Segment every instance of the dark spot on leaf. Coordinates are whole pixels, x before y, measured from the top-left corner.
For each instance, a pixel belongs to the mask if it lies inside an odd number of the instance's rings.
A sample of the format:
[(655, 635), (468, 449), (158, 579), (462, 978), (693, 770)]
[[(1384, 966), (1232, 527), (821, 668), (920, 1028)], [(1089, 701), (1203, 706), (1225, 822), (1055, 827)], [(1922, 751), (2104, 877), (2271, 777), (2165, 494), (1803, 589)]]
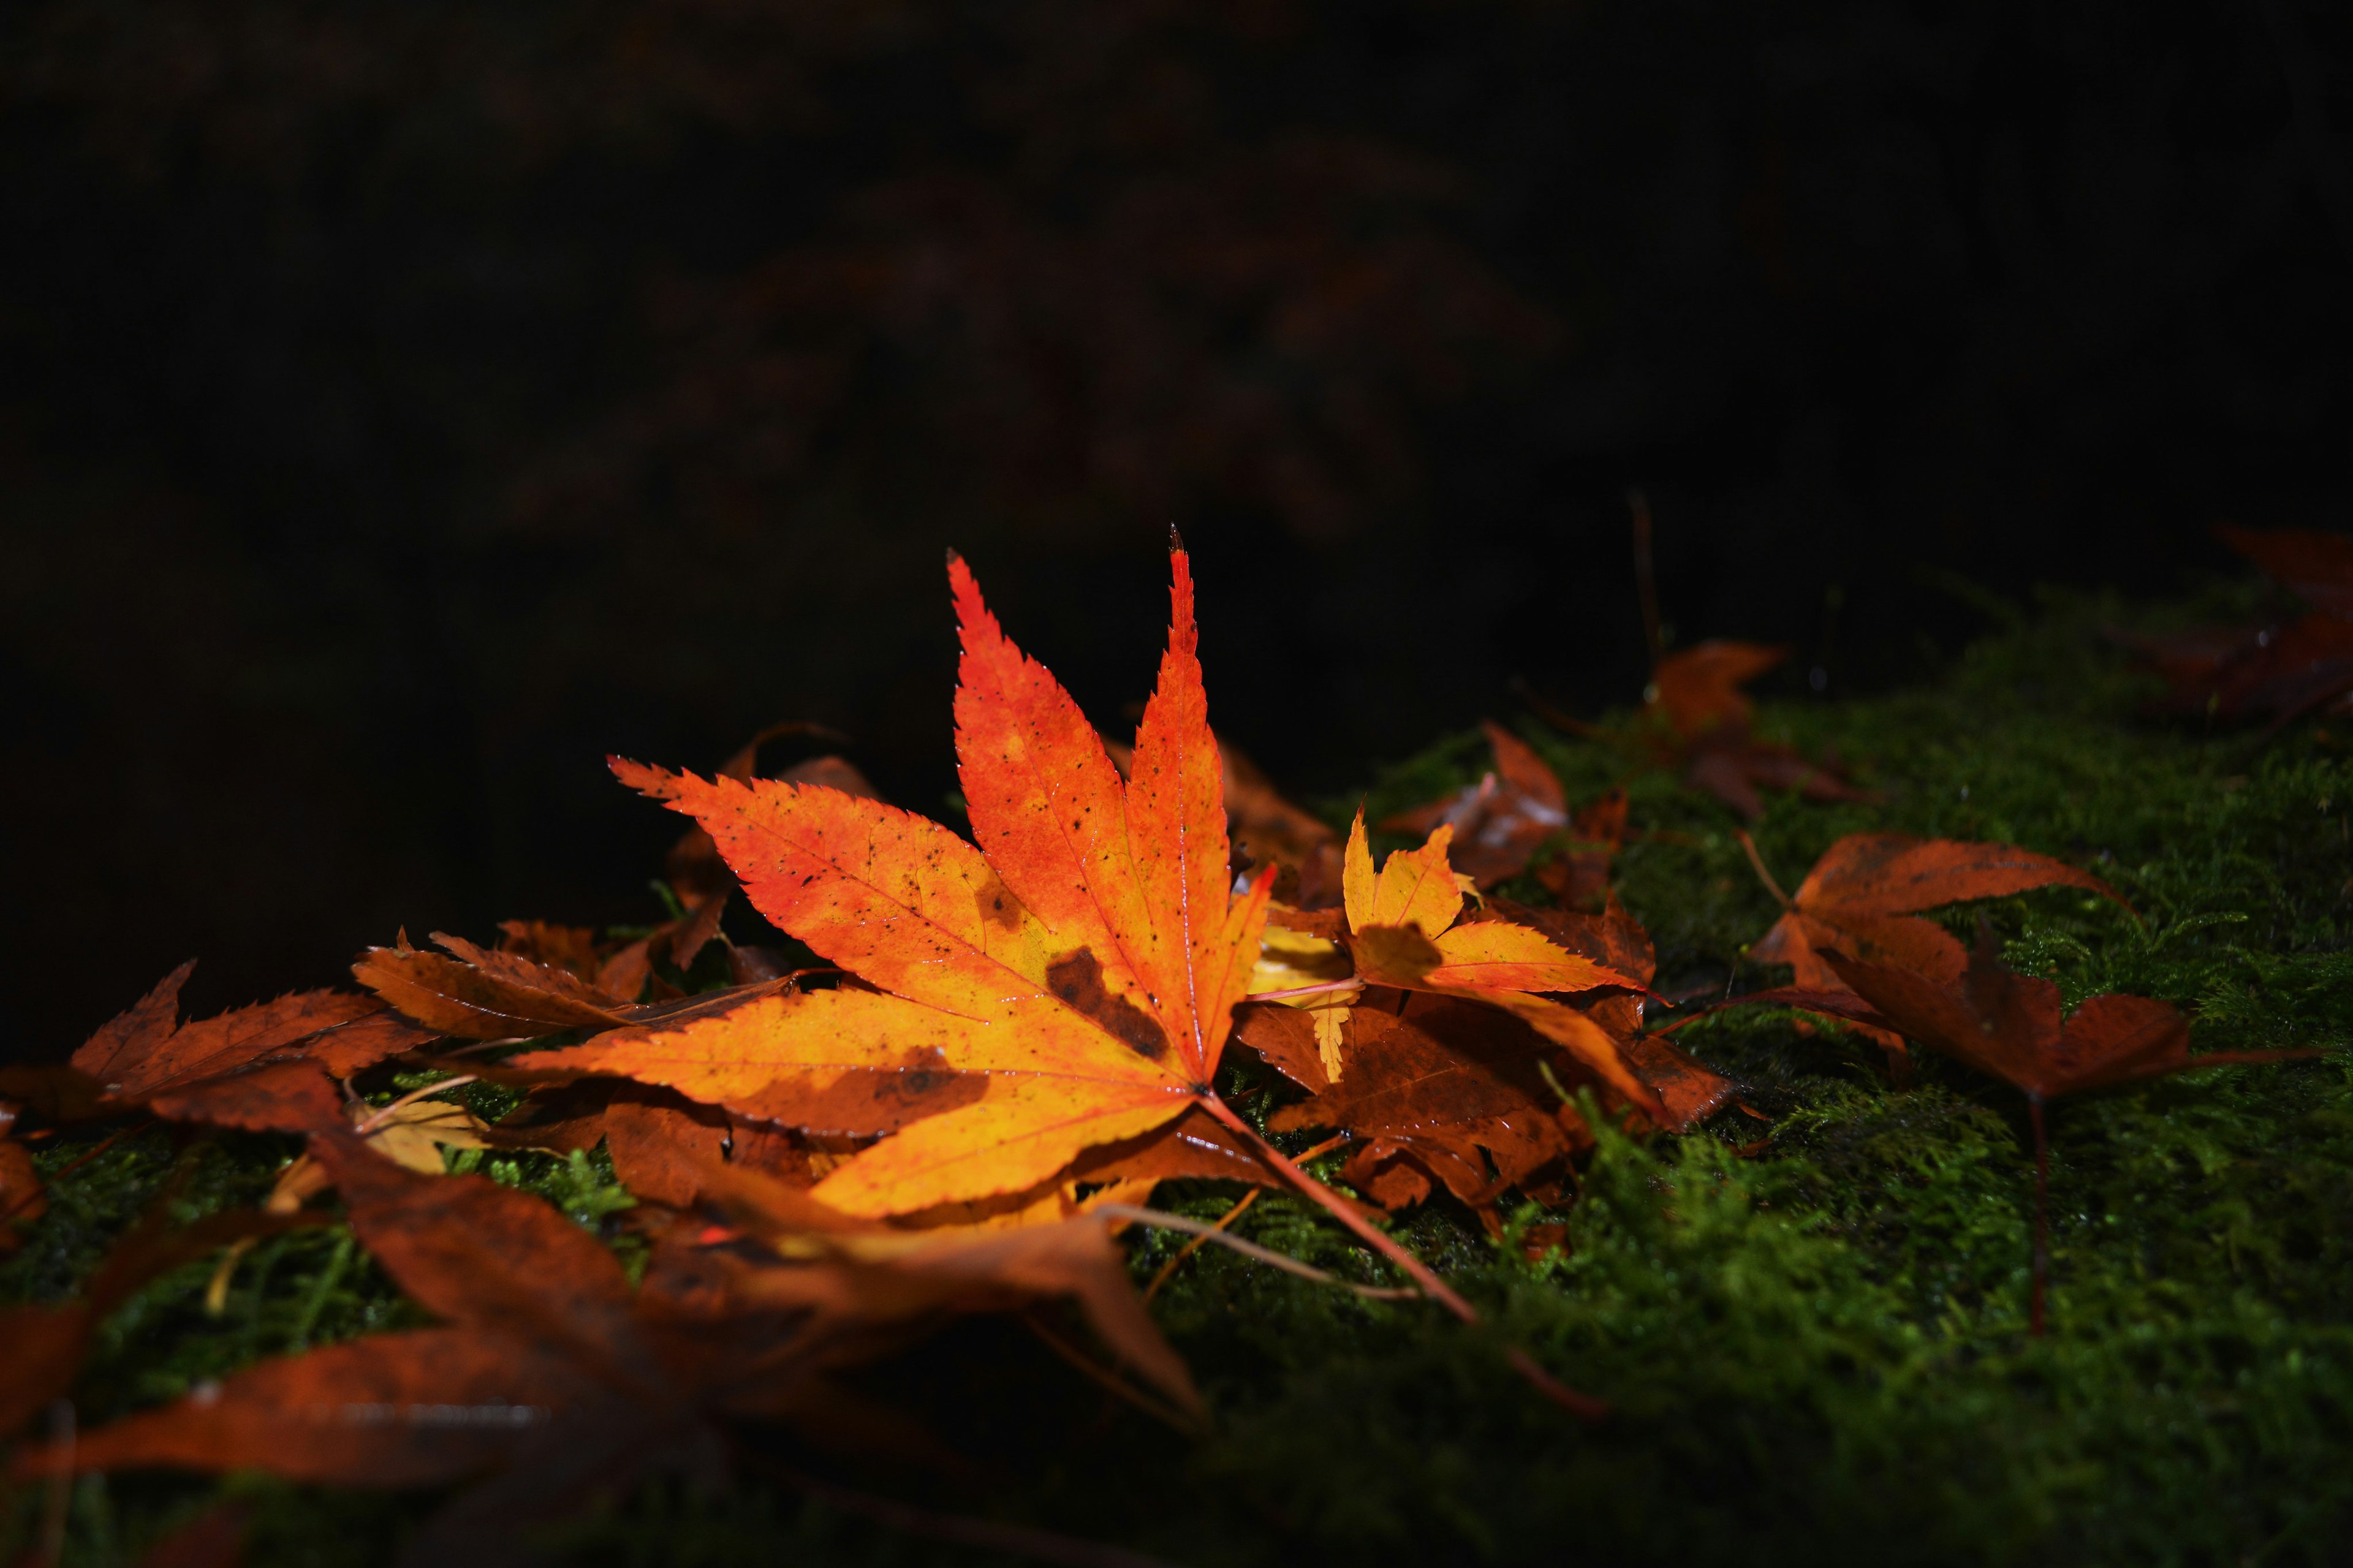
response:
[(1082, 949), (1054, 960), (1046, 970), (1049, 987), (1057, 997), (1148, 1059), (1159, 1059), (1167, 1052), (1167, 1038), (1158, 1023), (1127, 998), (1111, 994), (1103, 985), (1100, 963), (1092, 953)]

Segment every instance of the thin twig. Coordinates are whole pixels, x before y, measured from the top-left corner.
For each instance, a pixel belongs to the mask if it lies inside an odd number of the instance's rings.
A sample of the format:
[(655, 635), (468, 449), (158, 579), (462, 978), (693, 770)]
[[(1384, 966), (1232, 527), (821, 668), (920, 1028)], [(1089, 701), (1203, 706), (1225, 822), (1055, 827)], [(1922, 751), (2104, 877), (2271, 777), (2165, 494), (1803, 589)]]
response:
[[(1182, 1263), (1209, 1240), (1206, 1235), (1196, 1235), (1159, 1268), (1143, 1293), (1143, 1300), (1148, 1303), (1161, 1289)], [(1222, 1233), (1263, 1194), (1265, 1188), (1252, 1187), (1215, 1223), (1215, 1229)]]
[(1107, 1204), (1090, 1211), (1094, 1214), (1190, 1234), (1204, 1242), (1221, 1246), (1253, 1259), (1311, 1281), (1339, 1286), (1372, 1300), (1415, 1300), (1430, 1292), (1420, 1289), (1376, 1287), (1354, 1283), (1272, 1249), (1223, 1232), (1222, 1222), (1206, 1222), (1170, 1213), (1125, 1205)]
[(44, 1494), (39, 1541), (33, 1561), (44, 1568), (57, 1568), (61, 1560), (70, 1510), (72, 1479), (75, 1472), (75, 1452), (78, 1440), (77, 1411), (70, 1398), (58, 1398), (49, 1407), (51, 1450), (63, 1449), (64, 1462), (52, 1470)]
[[(1213, 1094), (1204, 1094), (1200, 1103), (1214, 1117), (1257, 1145), (1261, 1157), (1282, 1173), (1302, 1194), (1316, 1203), (1380, 1254), (1398, 1265), (1418, 1284), (1468, 1325), (1482, 1321), (1476, 1310), (1411, 1252), (1374, 1226), (1344, 1199), (1288, 1158)], [(1609, 1405), (1561, 1384), (1524, 1354), (1514, 1353), (1513, 1363), (1538, 1391), (1583, 1419), (1595, 1423), (1608, 1417)]]
[(1610, 742), (1616, 740), (1612, 733), (1600, 726), (1577, 719), (1545, 697), (1523, 678), (1514, 676), (1508, 684), (1513, 693), (1540, 719), (1567, 733), (1585, 739)]
[(475, 1075), (459, 1075), (411, 1091), (380, 1109), (365, 1121), (358, 1124), (353, 1131), (364, 1137), (385, 1123), (397, 1111), (407, 1105), (424, 1098), (477, 1081)]
[(2043, 1099), (2040, 1094), (2028, 1094), (2031, 1121), (2035, 1142), (2036, 1173), (2036, 1211), (2031, 1287), (2030, 1335), (2038, 1339), (2045, 1334), (2045, 1296), (2048, 1268), (2048, 1158)]
[(1353, 975), (1337, 980), (1283, 989), (1250, 993), (1247, 999), (1250, 1001), (1282, 1000), (1314, 994), (1364, 988), (1365, 983), (1361, 977)]
[(1771, 874), (1748, 832), (1744, 828), (1736, 828), (1734, 832), (1759, 879), (1786, 911), (1794, 908), (1792, 901)]
[(11, 1221), (42, 1196), (43, 1192), (96, 1159), (124, 1137), (136, 1135), (155, 1124), (152, 1119), (134, 1127), (118, 1130), (45, 1178), (43, 1184), (36, 1187), (0, 1217), (0, 1224)]
[(1160, 1422), (1187, 1436), (1198, 1436), (1200, 1424), (1170, 1410), (1140, 1392), (1050, 1331), (1032, 1312), (1023, 1312), (1022, 1317), (1027, 1327), (1061, 1359), (1115, 1395)]
[(763, 1456), (751, 1456), (753, 1467), (836, 1509), (912, 1534), (1015, 1554), (1068, 1568), (1174, 1568), (1167, 1561), (1119, 1546), (1086, 1541), (1036, 1527), (934, 1511), (836, 1486)]
[(1651, 669), (1655, 673), (1662, 658), (1662, 632), (1655, 578), (1652, 542), (1652, 518), (1646, 493), (1639, 488), (1629, 488), (1625, 497), (1631, 517), (1635, 576), (1643, 621), (1647, 654)]
[(437, 1059), (447, 1059), (528, 1043), (540, 1037), (512, 1037), (478, 1042), (474, 1044), (445, 1050), (436, 1053)]

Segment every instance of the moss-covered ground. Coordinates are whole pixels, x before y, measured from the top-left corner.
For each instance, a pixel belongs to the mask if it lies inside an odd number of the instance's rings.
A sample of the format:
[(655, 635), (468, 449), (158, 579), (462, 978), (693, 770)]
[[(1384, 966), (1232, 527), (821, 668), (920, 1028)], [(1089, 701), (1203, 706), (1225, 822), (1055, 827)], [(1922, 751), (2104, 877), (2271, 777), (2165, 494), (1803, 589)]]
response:
[[(1490, 1338), (1418, 1303), (1366, 1302), (1209, 1248), (1185, 1262), (1155, 1310), (1208, 1391), (1216, 1425), (1198, 1440), (1166, 1429), (1075, 1376), (1015, 1324), (968, 1322), (870, 1378), (972, 1459), (963, 1474), (833, 1467), (840, 1482), (949, 1511), (1020, 1521), (1193, 1563), (1579, 1562), (2282, 1564), (2353, 1562), (2353, 1056), (2207, 1070), (2053, 1108), (2052, 1333), (2025, 1334), (2032, 1174), (2022, 1101), (2006, 1087), (1933, 1058), (1899, 1090), (1873, 1048), (1754, 1009), (1714, 1016), (1682, 1038), (1742, 1085), (1746, 1106), (1683, 1138), (1605, 1139), (1565, 1214), (1525, 1213), (1500, 1245), (1461, 1212), (1433, 1205), (1401, 1229), (1494, 1317)], [(2353, 762), (2328, 724), (2295, 725), (2268, 742), (2136, 717), (2145, 689), (2097, 636), (2118, 605), (2056, 599), (1972, 647), (1927, 685), (1878, 700), (1767, 706), (1765, 731), (1839, 755), (1887, 795), (1883, 805), (1822, 806), (1775, 796), (1756, 839), (1786, 885), (1840, 834), (1871, 827), (2018, 842), (2097, 869), (2138, 911), (2057, 889), (1989, 906), (2013, 965), (2056, 978), (2070, 998), (2126, 989), (2195, 1009), (2194, 1048), (2346, 1045), (2353, 1037)], [(111, 1321), (76, 1394), (80, 1420), (96, 1424), (259, 1358), (417, 1320), (365, 1257), (332, 1228), (263, 1243), (210, 1314), (203, 1265), (160, 1281)], [(548, 1542), (564, 1560), (595, 1563), (1001, 1562), (873, 1522), (776, 1481), (756, 1442), (726, 1491), (654, 1487)], [(1758, 986), (1781, 978), (1742, 959), (1775, 915), (1719, 806), (1652, 773), (1635, 778), (1621, 892), (1659, 940), (1662, 991)], [(113, 1565), (225, 1491), (253, 1503), (256, 1564), (383, 1562), (435, 1500), (128, 1473), (79, 1482), (67, 1525), (68, 1562)], [(182, 1152), (157, 1131), (123, 1142), (58, 1184), (50, 1213), (0, 1276), (8, 1300), (68, 1295), (174, 1164), (186, 1163), (185, 1211), (256, 1201), (290, 1145), (229, 1136)], [(492, 1163), (618, 1238), (625, 1202), (599, 1157)], [(1379, 1270), (1304, 1208), (1271, 1196), (1242, 1219), (1241, 1235), (1364, 1279)], [(1485, 756), (1469, 735), (1383, 773), (1371, 789), (1375, 816), (1474, 777)], [(1495, 1349), (1506, 1335), (1619, 1412), (1591, 1430), (1529, 1394)], [(1625, 771), (1610, 748), (1529, 727), (1578, 800)], [(0, 1552), (22, 1550), (42, 1502), (24, 1490), (0, 1510)], [(1204, 1184), (1163, 1192), (1167, 1206), (1215, 1215), (1236, 1193)], [(1521, 1229), (1563, 1220), (1566, 1243), (1530, 1261)], [(1141, 1279), (1183, 1238), (1157, 1235), (1134, 1248)], [(89, 1143), (64, 1138), (41, 1157), (54, 1170)]]

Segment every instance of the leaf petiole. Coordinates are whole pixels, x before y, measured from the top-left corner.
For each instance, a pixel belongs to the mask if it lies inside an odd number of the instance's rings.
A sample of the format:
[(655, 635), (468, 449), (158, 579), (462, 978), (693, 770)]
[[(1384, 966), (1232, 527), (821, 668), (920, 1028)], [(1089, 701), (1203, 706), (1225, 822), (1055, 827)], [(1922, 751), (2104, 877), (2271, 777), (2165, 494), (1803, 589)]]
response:
[[(1199, 1097), (1206, 1111), (1255, 1145), (1258, 1152), (1303, 1195), (1319, 1205), (1380, 1255), (1398, 1265), (1407, 1275), (1466, 1324), (1476, 1325), (1482, 1321), (1477, 1310), (1418, 1258), (1376, 1226), (1337, 1194), (1297, 1165), (1213, 1093)], [(1610, 1413), (1607, 1403), (1566, 1386), (1540, 1367), (1525, 1352), (1510, 1346), (1506, 1355), (1516, 1370), (1544, 1394), (1588, 1422), (1599, 1422)]]

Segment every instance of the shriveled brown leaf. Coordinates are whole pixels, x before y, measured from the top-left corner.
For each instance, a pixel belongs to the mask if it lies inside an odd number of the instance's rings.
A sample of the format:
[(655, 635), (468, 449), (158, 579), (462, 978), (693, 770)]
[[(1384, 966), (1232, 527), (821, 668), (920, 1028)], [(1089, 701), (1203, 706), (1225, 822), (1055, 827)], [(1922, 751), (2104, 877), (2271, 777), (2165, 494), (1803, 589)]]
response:
[(512, 1562), (519, 1531), (661, 1468), (707, 1471), (720, 1449), (711, 1419), (728, 1415), (791, 1421), (813, 1437), (871, 1421), (826, 1374), (887, 1352), (945, 1317), (1065, 1297), (1077, 1302), (1113, 1352), (1174, 1401), (1191, 1401), (1190, 1379), (1144, 1312), (1102, 1220), (1029, 1231), (949, 1237), (908, 1236), (829, 1214), (801, 1194), (717, 1163), (699, 1179), (772, 1233), (788, 1228), (798, 1240), (762, 1258), (705, 1252), (673, 1235), (659, 1246), (644, 1290), (633, 1290), (607, 1249), (543, 1201), (474, 1177), (430, 1177), (400, 1169), (343, 1133), (314, 1140), (315, 1152), (341, 1187), (358, 1237), (408, 1295), (448, 1321), (441, 1327), (375, 1336), (252, 1367), (180, 1401), (19, 1458), (19, 1475), (140, 1465), (212, 1470), (259, 1468), (293, 1479), (366, 1487), (430, 1484), (501, 1472), (427, 1521), (404, 1563)]
[(147, 1106), (159, 1117), (259, 1131), (306, 1132), (335, 1126), (341, 1121), (343, 1101), (319, 1064), (306, 1058), (266, 1063), (246, 1069), (221, 1074), (152, 1094)]
[(1785, 647), (1714, 639), (1666, 656), (1657, 665), (1646, 703), (1661, 762), (1682, 769), (1686, 784), (1712, 795), (1751, 821), (1764, 814), (1760, 788), (1787, 789), (1816, 801), (1872, 801), (1880, 797), (1852, 784), (1829, 763), (1809, 762), (1786, 746), (1757, 739), (1752, 732), (1754, 704), (1741, 688), (1785, 660)]
[(1544, 886), (1566, 907), (1586, 908), (1600, 903), (1608, 893), (1613, 862), (1623, 848), (1628, 827), (1628, 800), (1624, 788), (1615, 788), (1571, 815), (1567, 849), (1538, 867), (1537, 877)]
[(195, 966), (193, 961), (176, 970), (132, 1008), (102, 1027), (69, 1058), (71, 1067), (103, 1085), (106, 1093), (121, 1101), (137, 1102), (165, 1088), (182, 1086), (276, 1060), (309, 1055), (311, 1041), (325, 1043), (346, 1072), (401, 1047), (406, 1035), (366, 1036), (345, 1033), (380, 1018), (384, 1005), (369, 996), (323, 990), (298, 993), (196, 1022), (177, 1022), (177, 994)]
[(2066, 1016), (2058, 986), (2047, 980), (2015, 973), (2000, 963), (1990, 929), (1983, 925), (1961, 975), (1949, 977), (1827, 953), (1824, 957), (1844, 984), (1889, 1026), (1910, 1037), (2010, 1083), (2034, 1100), (2043, 1100), (2207, 1066), (2272, 1062), (2319, 1055), (2313, 1048), (2190, 1054), (2188, 1022), (2172, 1005), (2145, 997), (2114, 994), (2091, 997)]
[(377, 997), (323, 990), (298, 993), (203, 1020), (182, 1023), (177, 1019), (178, 994), (193, 968), (193, 961), (171, 973), (145, 997), (96, 1032), (63, 1068), (11, 1069), (0, 1075), (0, 1092), (18, 1095), (58, 1120), (77, 1120), (145, 1107), (166, 1118), (258, 1130), (301, 1131), (333, 1121), (338, 1100), (325, 1075), (343, 1076), (439, 1037), (392, 1014)]
[(1525, 871), (1533, 855), (1569, 825), (1565, 795), (1556, 776), (1532, 746), (1491, 720), (1482, 724), (1494, 756), (1494, 766), (1480, 782), (1440, 800), (1384, 820), (1382, 827), (1428, 836), (1442, 824), (1452, 829), (1449, 857), (1452, 867), (1484, 889)]
[[(1540, 1197), (1556, 1197), (1570, 1152), (1590, 1141), (1588, 1131), (1545, 1082), (1537, 1063), (1556, 1055), (1539, 1036), (1504, 1015), (1453, 998), (1416, 998), (1411, 1021), (1373, 1006), (1354, 1009), (1344, 1027), (1345, 1070), (1311, 1100), (1276, 1111), (1269, 1125), (1279, 1131), (1320, 1127), (1353, 1132), (1359, 1141), (1346, 1171), (1348, 1180), (1388, 1207), (1426, 1195), (1427, 1184), (1387, 1166), (1402, 1160), (1440, 1182), (1494, 1228), (1501, 1226), (1495, 1199), (1511, 1186)], [(1254, 1044), (1261, 1037), (1246, 1024), (1242, 1038)], [(1297, 1026), (1271, 1016), (1278, 1028), (1293, 1032)]]
[(448, 955), (415, 949), (403, 941), (393, 948), (371, 948), (353, 967), (359, 981), (407, 1017), (443, 1033), (476, 1039), (526, 1037), (576, 1027), (611, 1027), (628, 1022), (635, 1012), (629, 1004), (566, 971), (534, 962), (520, 953), (488, 951), (455, 936), (436, 932), (433, 939)]

